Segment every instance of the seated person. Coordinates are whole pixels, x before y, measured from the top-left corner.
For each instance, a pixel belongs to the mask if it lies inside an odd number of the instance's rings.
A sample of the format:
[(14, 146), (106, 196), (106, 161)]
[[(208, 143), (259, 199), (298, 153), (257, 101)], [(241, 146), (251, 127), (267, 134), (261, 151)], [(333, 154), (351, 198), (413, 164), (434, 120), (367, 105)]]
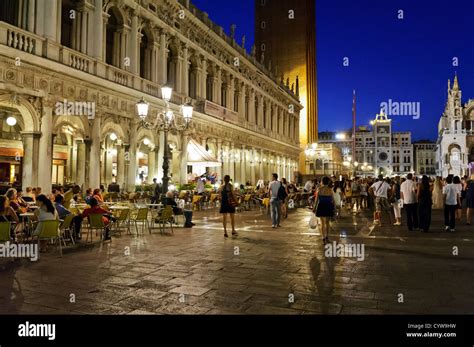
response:
[(184, 227), (189, 228), (195, 225), (192, 221), (192, 217), (193, 215), (192, 210), (184, 210), (178, 207), (176, 201), (175, 201), (173, 192), (169, 191), (168, 191), (165, 198), (164, 203), (165, 206), (168, 205), (172, 206), (174, 215), (184, 215), (185, 219)]
[(35, 196), (33, 193), (33, 188), (31, 187), (27, 187), (26, 190), (25, 194), (22, 195), (24, 201), (29, 202), (34, 202), (36, 197)]
[[(34, 236), (38, 236), (41, 231), (41, 221), (56, 220), (58, 219), (58, 214), (51, 201), (46, 195), (42, 194), (37, 196), (36, 200), (38, 208), (35, 212), (35, 219), (39, 222), (36, 227), (32, 234)], [(42, 240), (40, 244), (40, 251), (44, 251), (48, 240)]]
[(26, 212), (27, 211), (27, 207), (25, 206), (21, 206), (17, 198), (17, 190), (13, 188), (11, 188), (7, 190), (6, 194), (5, 194), (8, 199), (9, 203), (9, 205), (17, 214), (21, 214)]
[(118, 183), (114, 182), (113, 182), (108, 185), (108, 192), (119, 193), (120, 193), (120, 187)]
[(104, 240), (111, 240), (110, 233), (110, 221), (114, 221), (115, 219), (110, 213), (110, 212), (100, 207), (98, 201), (94, 197), (90, 199), (90, 203), (89, 203), (91, 207), (84, 210), (82, 214), (82, 219), (89, 217), (89, 215), (94, 214), (100, 214), (103, 216), (102, 219), (104, 223), (105, 227), (105, 231)]
[(89, 205), (90, 205), (90, 201), (93, 196), (92, 193), (92, 189), (90, 188), (89, 187), (86, 191), (86, 196), (85, 194), (84, 201)]
[[(56, 196), (54, 204), (57, 211), (60, 219), (64, 220), (65, 219), (67, 215), (71, 214), (72, 212), (67, 209), (63, 204), (64, 197), (62, 195), (58, 194)], [(81, 235), (82, 217), (80, 216), (75, 216), (72, 220), (76, 237), (76, 239), (81, 239)]]
[(28, 204), (26, 202), (23, 198), (23, 193), (21, 189), (18, 189), (17, 192), (17, 200), (18, 204), (22, 207), (28, 208)]
[(92, 193), (94, 199), (96, 199), (98, 203), (103, 203), (104, 201), (104, 199), (101, 193), (101, 189), (97, 188), (95, 190), (94, 188), (93, 195)]
[(0, 222), (12, 222), (10, 232), (10, 236), (14, 241), (15, 237), (15, 224), (13, 223), (19, 223), (19, 219), (17, 215), (13, 209), (9, 206), (9, 202), (7, 197), (3, 195), (0, 195)]

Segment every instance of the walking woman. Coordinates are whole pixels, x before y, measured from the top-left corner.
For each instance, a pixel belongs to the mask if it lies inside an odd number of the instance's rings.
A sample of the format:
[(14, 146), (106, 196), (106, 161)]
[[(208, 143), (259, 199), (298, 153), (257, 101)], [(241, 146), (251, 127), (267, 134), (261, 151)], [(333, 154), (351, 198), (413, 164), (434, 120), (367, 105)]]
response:
[(326, 176), (322, 180), (322, 184), (319, 188), (316, 194), (316, 209), (315, 213), (317, 217), (319, 217), (321, 221), (321, 231), (322, 237), (324, 244), (329, 243), (329, 239), (328, 236), (330, 220), (334, 217), (334, 212), (335, 208), (334, 201), (334, 195), (333, 191), (329, 186), (330, 178)]
[(454, 186), (458, 189), (459, 197), (460, 195), (460, 200), (461, 202), (457, 204), (456, 209), (456, 219), (457, 221), (461, 221), (462, 217), (462, 195), (463, 185), (459, 176), (455, 176), (453, 179), (453, 182)]
[(431, 220), (432, 198), (432, 194), (430, 186), (430, 181), (427, 175), (423, 175), (417, 194), (418, 205), (419, 221), (419, 225), (420, 229), (424, 232), (429, 232)]
[(392, 204), (394, 212), (395, 220), (394, 226), (400, 226), (401, 224), (401, 212), (400, 207), (401, 193), (400, 195), (401, 190), (400, 177), (396, 176), (394, 180), (392, 182)]
[(443, 183), (440, 177), (436, 177), (436, 178), (433, 185), (433, 191), (432, 195), (433, 201), (433, 209), (442, 209), (444, 208), (443, 193), (442, 194)]
[(237, 236), (237, 232), (235, 230), (235, 209), (237, 202), (233, 192), (233, 187), (230, 183), (230, 176), (225, 174), (224, 179), (224, 184), (220, 187), (218, 191), (221, 195), (221, 202), (220, 213), (223, 214), (224, 237), (228, 237), (227, 230), (227, 214), (230, 214), (232, 231), (232, 235)]

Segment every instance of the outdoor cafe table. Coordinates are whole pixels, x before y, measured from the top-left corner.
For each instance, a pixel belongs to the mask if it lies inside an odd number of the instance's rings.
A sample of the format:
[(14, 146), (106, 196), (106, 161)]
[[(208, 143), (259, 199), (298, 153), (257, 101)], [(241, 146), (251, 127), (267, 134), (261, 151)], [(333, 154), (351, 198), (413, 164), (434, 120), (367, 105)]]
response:
[(121, 210), (130, 209), (130, 207), (126, 206), (118, 205), (115, 205), (108, 207), (110, 210)]

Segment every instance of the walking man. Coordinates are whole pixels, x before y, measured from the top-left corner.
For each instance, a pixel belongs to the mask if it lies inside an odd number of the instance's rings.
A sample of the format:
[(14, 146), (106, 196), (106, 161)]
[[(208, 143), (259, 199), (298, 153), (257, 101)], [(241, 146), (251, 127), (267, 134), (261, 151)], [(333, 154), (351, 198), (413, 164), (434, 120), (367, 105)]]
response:
[(271, 214), (272, 224), (272, 228), (280, 227), (281, 207), (281, 201), (278, 197), (278, 192), (283, 183), (278, 181), (278, 174), (274, 173), (272, 175), (272, 181), (269, 183), (268, 192), (270, 199)]
[(446, 179), (447, 184), (443, 187), (444, 205), (445, 230), (445, 231), (449, 231), (454, 232), (455, 230), (455, 215), (457, 207), (461, 205), (460, 198), (460, 193), (458, 188), (453, 182), (453, 176), (449, 175)]
[(409, 173), (406, 180), (401, 184), (400, 189), (400, 195), (403, 202), (403, 206), (406, 210), (407, 222), (408, 230), (411, 231), (419, 229), (418, 216), (417, 199), (416, 184), (413, 180), (413, 174)]

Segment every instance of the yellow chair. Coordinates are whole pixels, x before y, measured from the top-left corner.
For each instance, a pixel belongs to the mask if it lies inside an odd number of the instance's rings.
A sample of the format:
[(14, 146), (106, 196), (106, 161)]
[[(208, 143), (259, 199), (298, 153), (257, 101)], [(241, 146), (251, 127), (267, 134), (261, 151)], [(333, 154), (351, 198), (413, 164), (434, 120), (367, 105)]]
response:
[(150, 234), (151, 232), (148, 220), (148, 212), (149, 212), (148, 208), (139, 208), (137, 213), (131, 221), (133, 221), (134, 222), (137, 233), (137, 237), (139, 235), (138, 228), (138, 222), (142, 222), (142, 233), (144, 233), (144, 230), (145, 224), (149, 230)]
[(198, 195), (194, 195), (192, 199), (192, 204), (193, 208), (200, 209), (200, 203), (202, 199), (202, 196)]
[(65, 242), (64, 241), (59, 229), (59, 220), (48, 220), (44, 221), (40, 221), (39, 224), (40, 231), (38, 235), (36, 235), (38, 244), (38, 250), (40, 247), (40, 240), (58, 241), (58, 244), (61, 257), (62, 255), (62, 248), (61, 241)]
[(172, 206), (168, 205), (161, 211), (161, 214), (156, 218), (155, 222), (159, 224), (160, 226), (160, 232), (163, 233), (167, 224), (169, 223), (170, 224), (172, 233), (174, 233), (173, 228), (173, 223), (174, 219)]
[(130, 213), (130, 209), (121, 209), (117, 219), (114, 223), (113, 226), (115, 227), (115, 231), (118, 231), (120, 235), (121, 231), (120, 230), (122, 225), (125, 224), (125, 225), (127, 229), (127, 233), (130, 233), (130, 218), (129, 220)]
[(267, 214), (268, 214), (269, 210), (270, 200), (269, 198), (263, 198), (261, 206), (262, 213), (264, 209)]
[(6, 242), (11, 240), (11, 236), (10, 232), (11, 228), (11, 223), (9, 222), (0, 222), (0, 242)]
[(250, 194), (246, 194), (244, 197), (243, 203), (245, 208), (245, 209), (250, 210), (251, 210), (251, 201), (252, 195)]
[(183, 191), (180, 191), (178, 198), (179, 199), (184, 199), (186, 196), (186, 191), (182, 190)]
[(75, 216), (75, 215), (71, 213), (72, 214), (67, 215), (64, 220), (61, 224), (60, 226), (60, 230), (63, 236), (63, 238), (66, 236), (66, 232), (68, 235), (68, 239), (72, 241), (71, 242), (74, 246), (75, 242), (73, 232), (73, 228), (72, 221)]
[(100, 236), (102, 241), (104, 238), (105, 230), (106, 226), (103, 220), (103, 215), (101, 214), (90, 214), (88, 218), (89, 220), (88, 232), (87, 236), (86, 241), (87, 242), (89, 238), (89, 233), (91, 237), (91, 243), (92, 241), (92, 231), (96, 229), (96, 236), (97, 234), (97, 230), (101, 232)]
[(216, 202), (219, 200), (220, 196), (220, 194), (213, 193), (212, 195), (211, 193), (210, 200), (210, 204), (214, 206), (214, 207), (216, 206)]

